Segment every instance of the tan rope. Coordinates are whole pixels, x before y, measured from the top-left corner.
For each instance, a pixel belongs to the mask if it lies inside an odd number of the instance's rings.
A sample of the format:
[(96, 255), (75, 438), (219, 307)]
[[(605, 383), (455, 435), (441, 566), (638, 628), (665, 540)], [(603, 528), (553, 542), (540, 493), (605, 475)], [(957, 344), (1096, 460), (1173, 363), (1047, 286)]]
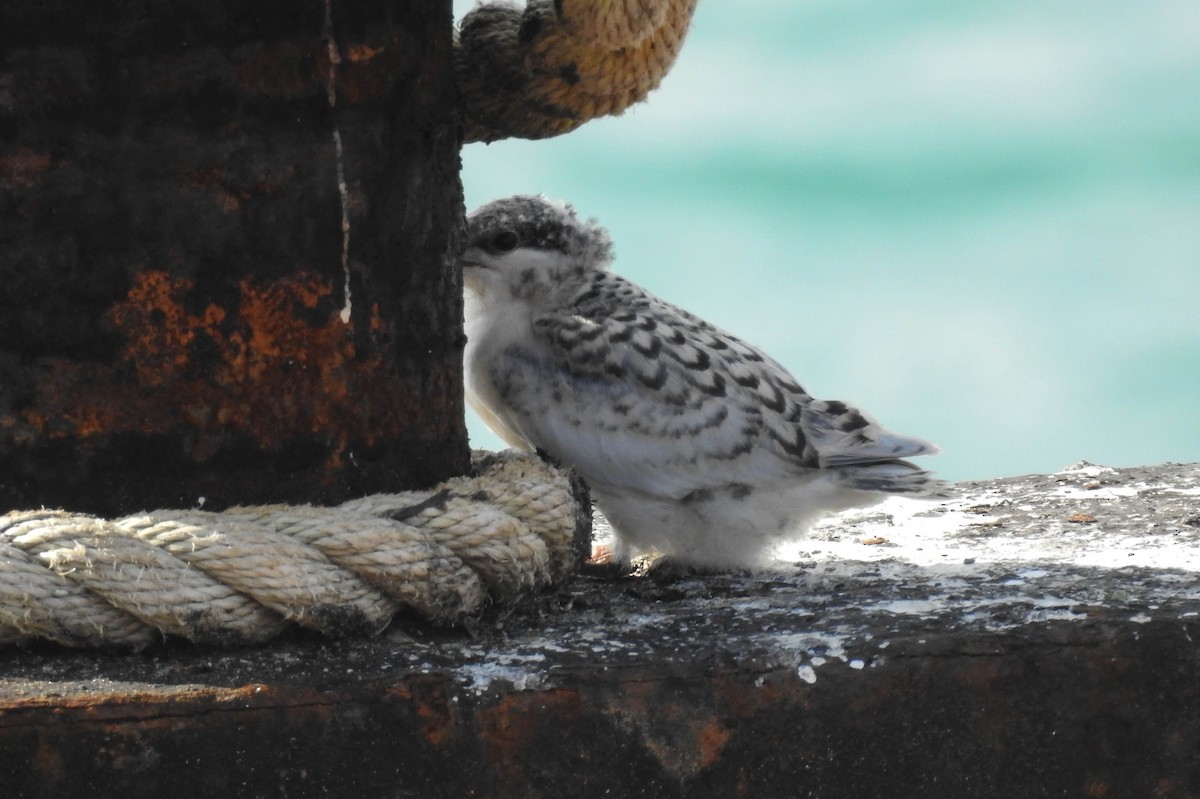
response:
[(598, 116), (619, 114), (657, 87), (674, 62), (683, 43), (697, 0), (529, 0), (525, 8), (500, 4), (479, 6), (464, 16), (455, 41), (455, 64), (463, 111), (465, 141), (491, 141), (511, 137), (538, 139), (565, 133)]
[(430, 491), (368, 496), (333, 508), (281, 505), (234, 508), (223, 512), (161, 510), (111, 520), (53, 510), (21, 511), (0, 516), (0, 644), (41, 637), (69, 646), (143, 647), (167, 634), (205, 643), (228, 644), (261, 642), (275, 636), (294, 623), (329, 634), (378, 631), (405, 607), (435, 622), (453, 622), (481, 609), (488, 601), (505, 600), (559, 582), (575, 570), (586, 551), (590, 517), (578, 482), (532, 456), (511, 452), (492, 455), (477, 453), (474, 476), (450, 479)]

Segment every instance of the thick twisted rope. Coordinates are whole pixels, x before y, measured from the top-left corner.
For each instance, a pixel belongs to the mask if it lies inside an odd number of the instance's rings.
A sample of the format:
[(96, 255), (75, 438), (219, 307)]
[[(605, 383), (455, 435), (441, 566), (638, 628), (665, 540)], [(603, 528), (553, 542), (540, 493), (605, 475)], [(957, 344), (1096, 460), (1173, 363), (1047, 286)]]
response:
[(234, 508), (223, 512), (161, 510), (112, 520), (54, 510), (22, 511), (0, 516), (0, 644), (42, 637), (67, 646), (143, 647), (167, 634), (205, 643), (234, 644), (263, 642), (294, 623), (332, 635), (379, 631), (404, 607), (436, 622), (453, 622), (479, 610), (489, 601), (501, 601), (560, 582), (574, 571), (586, 553), (591, 519), (579, 482), (531, 456), (511, 452), (477, 457), (474, 476), (451, 479), (431, 491), (369, 496), (332, 508), (278, 505)]
[(598, 116), (619, 114), (657, 87), (674, 62), (682, 46), (697, 0), (529, 0), (525, 8), (499, 4), (479, 6), (464, 16), (455, 41), (455, 68), (462, 102), (465, 141), (491, 141), (511, 137), (537, 139), (563, 134)]

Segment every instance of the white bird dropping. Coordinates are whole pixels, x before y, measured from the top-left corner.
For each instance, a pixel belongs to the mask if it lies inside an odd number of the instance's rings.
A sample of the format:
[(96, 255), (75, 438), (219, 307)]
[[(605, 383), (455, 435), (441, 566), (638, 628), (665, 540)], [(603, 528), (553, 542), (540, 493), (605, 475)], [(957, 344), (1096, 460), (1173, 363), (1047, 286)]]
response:
[(704, 568), (753, 567), (767, 560), (774, 545), (800, 536), (815, 519), (831, 512), (874, 503), (887, 494), (943, 496), (946, 485), (902, 458), (938, 452), (927, 442), (889, 432), (850, 405), (811, 398), (781, 365), (746, 343), (607, 270), (612, 257), (611, 238), (596, 222), (580, 220), (571, 206), (532, 196), (517, 196), (485, 204), (469, 216), (468, 243), (460, 259), (465, 287), (467, 344), (465, 354), (466, 398), (491, 428), (513, 447), (540, 451), (580, 473), (618, 537), (618, 559), (655, 551), (682, 565)]

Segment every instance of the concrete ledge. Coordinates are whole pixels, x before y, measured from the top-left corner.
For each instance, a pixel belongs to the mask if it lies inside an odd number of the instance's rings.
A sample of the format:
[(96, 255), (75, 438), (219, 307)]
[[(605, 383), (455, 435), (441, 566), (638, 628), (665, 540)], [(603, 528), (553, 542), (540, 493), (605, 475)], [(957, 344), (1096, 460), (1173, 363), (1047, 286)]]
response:
[(470, 633), (396, 627), (379, 639), (336, 641), (299, 637), (264, 650), (212, 651), (172, 643), (138, 656), (39, 649), (0, 652), (0, 783), (9, 797), (139, 796), (724, 797), (1191, 797), (1200, 795), (1200, 464), (1110, 471), (1085, 464), (1060, 474), (963, 484), (963, 499), (937, 506), (892, 502), (824, 524), (776, 571), (750, 576), (604, 581), (581, 579), (556, 594), (536, 597), (514, 612), (484, 616)]

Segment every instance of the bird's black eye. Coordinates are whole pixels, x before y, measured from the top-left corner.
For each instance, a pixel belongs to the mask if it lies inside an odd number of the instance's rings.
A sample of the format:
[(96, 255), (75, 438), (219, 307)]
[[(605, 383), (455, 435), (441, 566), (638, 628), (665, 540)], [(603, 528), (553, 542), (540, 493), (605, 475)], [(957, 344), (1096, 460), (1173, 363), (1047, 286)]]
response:
[(501, 230), (491, 236), (486, 243), (486, 248), (494, 253), (509, 253), (516, 249), (519, 243), (519, 237), (513, 230)]

